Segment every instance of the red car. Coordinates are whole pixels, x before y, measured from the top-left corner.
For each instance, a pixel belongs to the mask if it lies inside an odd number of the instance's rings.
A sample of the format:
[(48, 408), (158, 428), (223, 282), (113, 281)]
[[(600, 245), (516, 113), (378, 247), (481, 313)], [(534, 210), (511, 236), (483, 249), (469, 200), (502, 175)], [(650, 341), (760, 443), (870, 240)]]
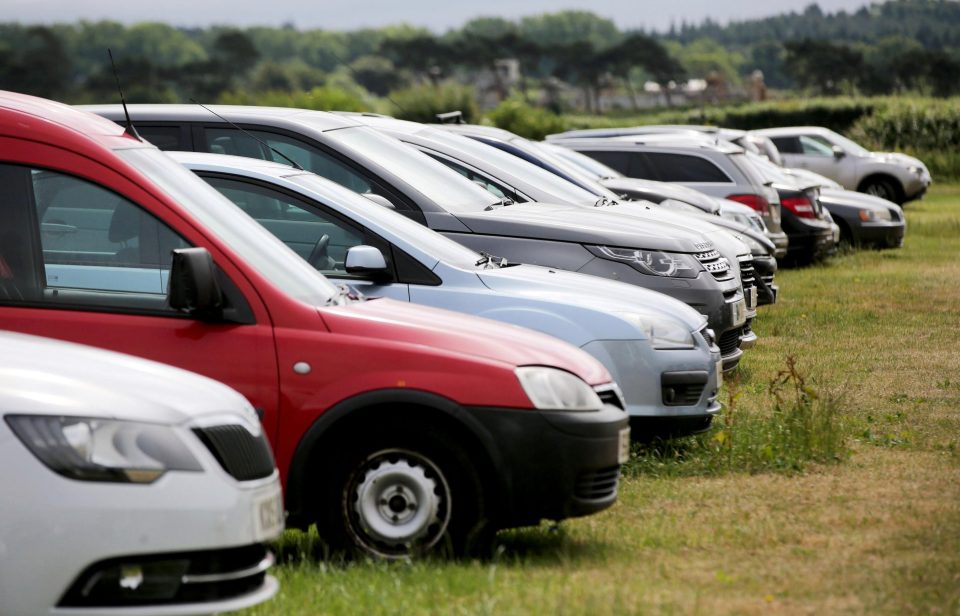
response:
[[(485, 546), (495, 529), (591, 513), (609, 507), (616, 500), (619, 466), (624, 460), (629, 428), (618, 392), (602, 365), (578, 348), (530, 331), (464, 315), (383, 299), (364, 301), (335, 286), (217, 192), (155, 148), (108, 120), (41, 99), (0, 91), (0, 327), (103, 347), (175, 365), (219, 380), (242, 392), (258, 410), (284, 479), (288, 526), (304, 528), (315, 521), (327, 548), (392, 557), (434, 551), (458, 553)], [(256, 472), (242, 435), (224, 434), (207, 442), (226, 468), (245, 477)], [(363, 277), (363, 264), (352, 266), (348, 256), (347, 270)], [(391, 254), (398, 269), (405, 255)], [(323, 238), (313, 250), (323, 256)]]

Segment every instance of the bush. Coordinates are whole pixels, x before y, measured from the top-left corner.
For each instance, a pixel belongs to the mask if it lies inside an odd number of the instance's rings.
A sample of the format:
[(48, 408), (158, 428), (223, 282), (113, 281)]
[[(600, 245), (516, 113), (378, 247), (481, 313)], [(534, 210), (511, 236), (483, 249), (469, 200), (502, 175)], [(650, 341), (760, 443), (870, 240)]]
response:
[(798, 369), (794, 357), (787, 357), (785, 368), (776, 375), (768, 387), (772, 400), (772, 409), (766, 413), (738, 407), (738, 384), (736, 380), (727, 383), (728, 404), (711, 432), (689, 439), (660, 441), (636, 447), (632, 458), (624, 469), (624, 473), (655, 475), (717, 474), (727, 472), (798, 472), (812, 463), (834, 463), (847, 457), (848, 428), (843, 421), (840, 401), (832, 396), (822, 396), (811, 387)]
[(217, 103), (226, 104), (269, 106), (284, 107), (329, 111), (370, 111), (370, 106), (362, 98), (342, 88), (330, 86), (320, 86), (307, 91), (269, 91), (257, 93), (239, 92), (225, 92), (219, 98)]
[(537, 107), (533, 107), (520, 100), (509, 98), (488, 114), (488, 118), (496, 126), (532, 140), (542, 140), (546, 135), (567, 130), (567, 126), (563, 118), (547, 110)]
[(437, 122), (436, 114), (453, 111), (461, 111), (466, 122), (474, 122), (479, 115), (472, 88), (449, 82), (440, 84), (417, 86), (391, 92), (388, 98), (393, 103), (396, 110), (394, 114), (397, 118), (426, 123), (433, 123)]

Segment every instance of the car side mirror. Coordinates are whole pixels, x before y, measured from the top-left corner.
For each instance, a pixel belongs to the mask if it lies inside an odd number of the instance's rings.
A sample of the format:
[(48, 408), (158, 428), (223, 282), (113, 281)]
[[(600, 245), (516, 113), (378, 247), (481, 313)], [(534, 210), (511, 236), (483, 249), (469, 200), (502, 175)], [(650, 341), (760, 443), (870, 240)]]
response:
[(172, 250), (173, 257), (168, 288), (168, 301), (171, 308), (191, 315), (204, 320), (217, 320), (223, 317), (223, 295), (216, 278), (216, 271), (211, 254), (204, 248), (187, 248)]
[(381, 195), (374, 193), (364, 193), (362, 196), (375, 203), (381, 206), (392, 210), (396, 210), (396, 206), (389, 200)]
[(373, 279), (380, 279), (389, 278), (390, 274), (383, 253), (376, 247), (365, 245), (359, 245), (350, 248), (346, 253), (345, 262), (346, 273)]
[(833, 155), (835, 159), (840, 159), (846, 156), (846, 152), (840, 147), (835, 145), (832, 148)]

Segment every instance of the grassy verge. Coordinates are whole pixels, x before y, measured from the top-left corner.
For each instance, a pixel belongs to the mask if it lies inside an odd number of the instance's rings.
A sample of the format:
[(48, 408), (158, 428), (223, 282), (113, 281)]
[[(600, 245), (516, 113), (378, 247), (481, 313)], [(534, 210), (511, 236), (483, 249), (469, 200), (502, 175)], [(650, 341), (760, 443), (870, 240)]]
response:
[[(638, 450), (623, 481), (620, 502), (608, 512), (578, 520), (502, 533), (499, 553), (492, 562), (329, 564), (306, 559), (315, 537), (288, 531), (282, 542), (281, 595), (248, 614), (385, 613), (423, 614), (820, 613), (958, 613), (960, 609), (960, 343), (960, 185), (936, 186), (926, 201), (908, 204), (908, 237), (903, 250), (854, 252), (821, 266), (779, 273), (783, 301), (762, 311), (756, 326), (761, 341), (746, 357), (736, 392), (736, 406), (722, 430), (672, 450)], [(781, 390), (780, 411), (770, 385), (786, 367), (791, 356), (804, 383)]]

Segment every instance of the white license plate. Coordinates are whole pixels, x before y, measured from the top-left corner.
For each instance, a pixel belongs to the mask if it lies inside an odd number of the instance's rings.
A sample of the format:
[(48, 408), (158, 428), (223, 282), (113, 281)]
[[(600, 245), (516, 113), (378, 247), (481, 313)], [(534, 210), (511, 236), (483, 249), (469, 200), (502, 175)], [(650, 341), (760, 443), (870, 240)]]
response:
[(619, 434), (618, 464), (624, 464), (629, 460), (630, 448), (630, 428), (628, 427), (621, 430)]
[(745, 300), (741, 299), (731, 304), (731, 308), (734, 326), (737, 327), (742, 326), (746, 320), (746, 312), (747, 312)]
[(723, 370), (722, 361), (717, 361), (715, 366), (717, 381), (717, 386), (718, 390), (722, 385), (723, 379)]
[(283, 531), (285, 523), (285, 513), (281, 495), (279, 491), (255, 502), (254, 515), (257, 532), (257, 536), (262, 539), (272, 539), (277, 537)]
[(751, 287), (748, 294), (747, 303), (748, 308), (752, 309), (756, 308), (757, 304), (758, 291), (756, 287)]

